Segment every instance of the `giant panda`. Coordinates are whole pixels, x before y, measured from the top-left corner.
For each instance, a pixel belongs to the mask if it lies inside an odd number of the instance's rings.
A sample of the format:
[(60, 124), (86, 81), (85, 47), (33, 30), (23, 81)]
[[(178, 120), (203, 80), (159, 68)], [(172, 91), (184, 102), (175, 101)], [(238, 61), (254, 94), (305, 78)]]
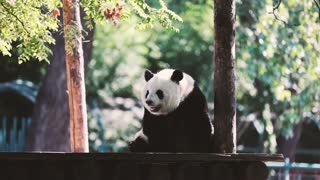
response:
[(178, 70), (170, 69), (165, 69), (155, 74), (148, 70), (146, 70), (144, 74), (145, 84), (141, 94), (141, 99), (144, 106), (144, 114), (142, 122), (142, 129), (136, 133), (134, 140), (130, 143), (129, 148), (131, 152), (210, 152), (210, 146), (213, 129), (207, 110), (207, 103), (205, 97), (191, 76)]

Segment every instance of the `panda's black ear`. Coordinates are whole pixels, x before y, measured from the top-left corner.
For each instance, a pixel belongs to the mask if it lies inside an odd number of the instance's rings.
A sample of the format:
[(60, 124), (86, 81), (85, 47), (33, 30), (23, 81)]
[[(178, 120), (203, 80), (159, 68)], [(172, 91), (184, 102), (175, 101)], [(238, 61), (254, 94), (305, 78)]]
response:
[(144, 77), (146, 82), (150, 80), (154, 75), (151, 71), (147, 70), (146, 70), (144, 74)]
[(183, 73), (179, 70), (175, 70), (172, 75), (171, 78), (171, 80), (177, 83), (179, 83), (179, 81), (183, 79)]

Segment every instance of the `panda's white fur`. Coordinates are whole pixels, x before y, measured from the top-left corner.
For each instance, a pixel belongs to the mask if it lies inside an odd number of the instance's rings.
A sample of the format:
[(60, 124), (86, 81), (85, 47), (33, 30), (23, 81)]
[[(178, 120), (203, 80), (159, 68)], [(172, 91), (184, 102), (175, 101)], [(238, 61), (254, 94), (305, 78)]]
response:
[[(152, 75), (154, 76), (150, 80), (146, 81), (145, 85), (141, 94), (141, 98), (145, 108), (151, 113), (155, 115), (165, 115), (175, 110), (179, 105), (193, 90), (195, 81), (189, 74), (183, 73), (183, 78), (178, 83), (171, 80), (172, 75), (175, 70), (171, 69), (164, 69), (157, 73)], [(156, 95), (157, 90), (162, 90), (164, 96), (162, 100)], [(153, 102), (152, 106), (148, 105), (145, 101), (150, 100)], [(156, 112), (152, 110), (157, 109)], [(146, 95), (148, 90), (148, 95)]]

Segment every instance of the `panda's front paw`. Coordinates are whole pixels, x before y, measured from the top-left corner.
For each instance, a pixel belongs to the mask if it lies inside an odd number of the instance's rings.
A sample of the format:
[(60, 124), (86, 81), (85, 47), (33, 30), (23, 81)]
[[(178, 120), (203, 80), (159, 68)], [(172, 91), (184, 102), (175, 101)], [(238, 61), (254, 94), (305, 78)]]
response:
[(132, 152), (146, 152), (148, 151), (149, 143), (148, 137), (143, 133), (143, 130), (141, 130), (135, 134), (134, 141), (130, 142), (129, 145), (129, 150)]
[(129, 146), (129, 150), (132, 152), (145, 152), (145, 150), (146, 148), (144, 144), (138, 141), (134, 141), (130, 143)]
[(140, 138), (137, 138), (137, 139), (129, 143), (129, 150), (132, 152), (147, 152), (148, 150), (148, 145), (149, 147), (148, 143)]
[(137, 152), (137, 148), (135, 144), (135, 141), (133, 141), (129, 143), (129, 148), (130, 152)]

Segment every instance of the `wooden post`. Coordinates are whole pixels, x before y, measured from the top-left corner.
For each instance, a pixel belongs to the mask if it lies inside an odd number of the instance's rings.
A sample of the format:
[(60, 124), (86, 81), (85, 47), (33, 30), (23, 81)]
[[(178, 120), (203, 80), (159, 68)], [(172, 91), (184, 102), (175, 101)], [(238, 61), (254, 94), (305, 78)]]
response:
[(80, 4), (79, 0), (63, 0), (64, 24), (64, 34), (65, 40), (66, 60), (67, 83), (69, 99), (70, 119), (70, 134), (71, 152), (89, 152), (88, 143), (87, 113), (86, 110), (85, 87), (84, 76), (84, 64), (82, 44), (81, 34), (82, 29), (80, 15)]
[(235, 11), (235, 0), (214, 0), (214, 125), (215, 129), (214, 148), (215, 152), (222, 153), (236, 153), (236, 99), (235, 92), (236, 94), (235, 81)]

